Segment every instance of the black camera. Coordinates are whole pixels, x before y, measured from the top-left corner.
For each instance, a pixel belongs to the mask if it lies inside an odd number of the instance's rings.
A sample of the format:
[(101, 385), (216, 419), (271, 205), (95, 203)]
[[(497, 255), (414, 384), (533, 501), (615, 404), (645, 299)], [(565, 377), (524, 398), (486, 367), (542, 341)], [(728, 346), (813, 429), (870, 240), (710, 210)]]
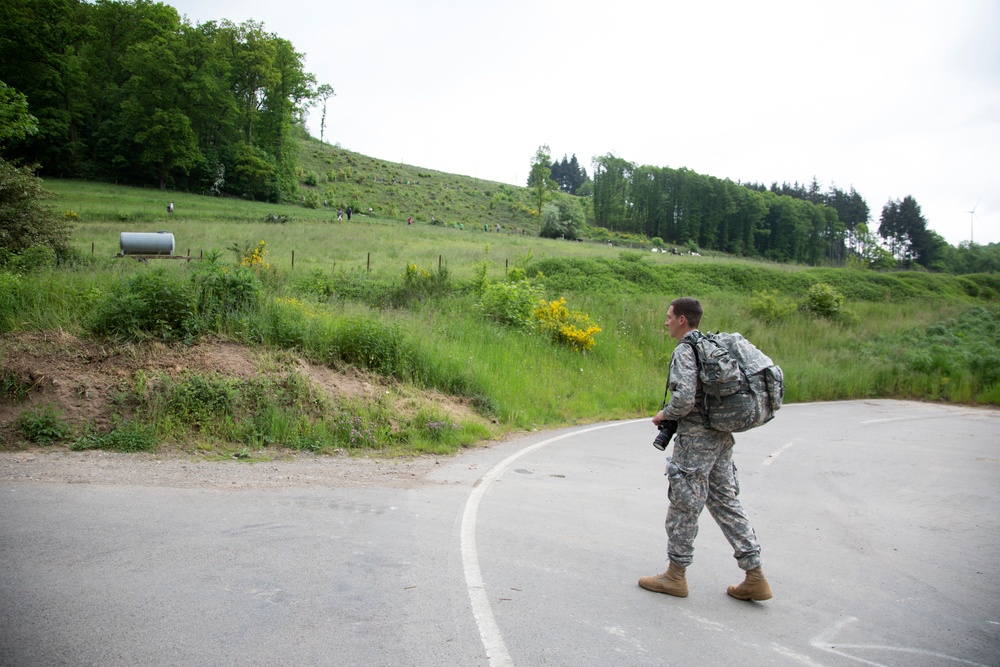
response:
[(654, 447), (663, 452), (669, 444), (671, 439), (677, 431), (678, 423), (676, 420), (664, 420), (659, 423), (658, 427), (659, 431), (653, 443)]

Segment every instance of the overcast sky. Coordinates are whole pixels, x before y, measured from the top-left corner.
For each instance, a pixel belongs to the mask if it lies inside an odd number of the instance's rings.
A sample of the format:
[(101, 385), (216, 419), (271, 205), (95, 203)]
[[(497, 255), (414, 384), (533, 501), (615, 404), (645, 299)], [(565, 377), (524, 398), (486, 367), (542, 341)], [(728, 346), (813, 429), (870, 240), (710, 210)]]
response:
[[(885, 202), (913, 195), (931, 227), (953, 245), (973, 237), (977, 243), (1000, 242), (1000, 3), (995, 0), (888, 0), (675, 2), (671, 0), (329, 0), (166, 0), (193, 23), (256, 20), (305, 54), (305, 69), (337, 91), (328, 104), (325, 139), (363, 155), (523, 186), (536, 148), (547, 143), (555, 160), (574, 153), (590, 174), (592, 157), (611, 152), (636, 164), (687, 168), (715, 177), (766, 183), (819, 180), (823, 187), (855, 188), (869, 204), (874, 230)], [(314, 108), (307, 124), (318, 138), (320, 111)]]

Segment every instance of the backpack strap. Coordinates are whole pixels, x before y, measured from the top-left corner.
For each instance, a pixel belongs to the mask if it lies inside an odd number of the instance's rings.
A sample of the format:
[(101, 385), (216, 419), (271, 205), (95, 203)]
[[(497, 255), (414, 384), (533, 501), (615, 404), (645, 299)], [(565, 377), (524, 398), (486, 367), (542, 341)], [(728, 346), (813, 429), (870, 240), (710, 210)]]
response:
[[(696, 373), (695, 380), (696, 384), (695, 403), (695, 407), (702, 419), (703, 424), (705, 428), (709, 428), (709, 423), (707, 405), (707, 399), (704, 393), (701, 389), (701, 366), (702, 364), (696, 343), (689, 340), (683, 340), (678, 343), (689, 346), (694, 354), (696, 363)], [(701, 333), (699, 330), (698, 334), (700, 337)], [(669, 374), (668, 376), (668, 387), (669, 385)], [(706, 405), (701, 404), (706, 403)]]
[[(697, 384), (700, 382), (700, 360), (696, 346), (689, 341), (685, 341), (677, 343), (680, 344), (689, 345), (692, 349), (695, 355), (697, 370), (698, 368), (699, 378), (695, 380)], [(665, 387), (664, 397), (662, 406), (666, 406), (667, 402), (667, 396), (669, 392), (669, 369), (668, 371), (668, 375)]]

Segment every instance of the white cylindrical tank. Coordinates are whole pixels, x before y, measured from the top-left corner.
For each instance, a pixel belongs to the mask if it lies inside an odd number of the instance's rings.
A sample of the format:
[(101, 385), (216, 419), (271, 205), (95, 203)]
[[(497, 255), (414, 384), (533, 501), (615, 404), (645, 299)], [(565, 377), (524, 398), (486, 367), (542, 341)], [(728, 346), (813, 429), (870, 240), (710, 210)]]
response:
[(120, 232), (120, 249), (122, 255), (138, 254), (153, 255), (173, 255), (175, 246), (174, 234), (163, 231), (152, 233)]

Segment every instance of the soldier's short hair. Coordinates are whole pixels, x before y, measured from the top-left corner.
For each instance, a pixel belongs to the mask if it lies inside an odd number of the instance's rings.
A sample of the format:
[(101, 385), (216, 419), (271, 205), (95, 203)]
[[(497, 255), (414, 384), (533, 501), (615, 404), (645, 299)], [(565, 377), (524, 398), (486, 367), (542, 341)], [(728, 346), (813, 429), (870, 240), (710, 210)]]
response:
[(670, 305), (673, 307), (673, 311), (676, 316), (684, 316), (691, 327), (696, 328), (700, 325), (700, 322), (703, 315), (703, 307), (697, 299), (690, 297), (681, 297), (672, 301)]

